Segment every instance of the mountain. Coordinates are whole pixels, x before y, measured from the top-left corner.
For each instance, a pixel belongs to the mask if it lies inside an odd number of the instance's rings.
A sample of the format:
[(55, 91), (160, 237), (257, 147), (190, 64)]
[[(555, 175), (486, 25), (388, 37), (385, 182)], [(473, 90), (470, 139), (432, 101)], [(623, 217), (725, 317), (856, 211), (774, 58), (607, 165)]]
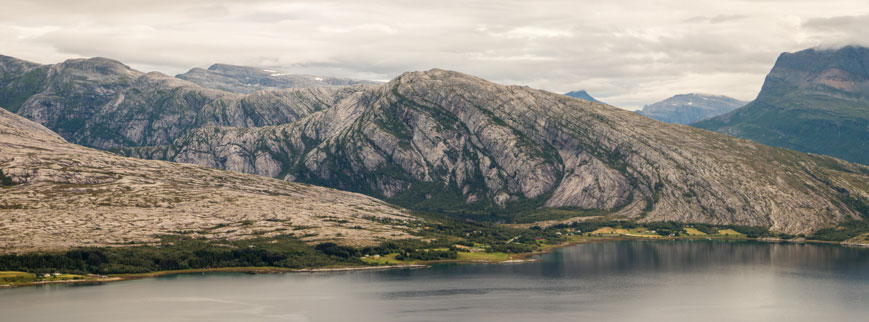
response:
[(573, 91), (563, 94), (570, 97), (577, 98), (593, 102), (601, 103), (603, 103), (594, 98), (584, 90), (581, 90), (577, 91)]
[(335, 87), (364, 84), (369, 85), (374, 85), (378, 82), (351, 79), (320, 76), (290, 74), (273, 70), (260, 69), (252, 67), (221, 64), (215, 64), (206, 69), (194, 68), (183, 74), (176, 75), (176, 77), (205, 87), (229, 92), (247, 94), (266, 89), (274, 88), (281, 89), (290, 88)]
[(274, 89), (245, 94), (215, 90), (157, 73), (142, 73), (107, 59), (74, 60), (54, 65), (37, 65), (9, 59), (2, 77), (13, 81), (2, 84), (8, 101), (31, 93), (15, 111), (48, 127), (72, 142), (111, 150), (124, 155), (189, 163), (357, 192), (413, 209), (449, 213), (459, 217), (513, 222), (543, 216), (554, 207), (575, 217), (745, 225), (770, 227), (774, 232), (805, 233), (863, 217), (869, 203), (869, 169), (831, 158), (770, 147), (690, 127), (662, 123), (623, 109), (520, 86), (502, 86), (468, 75), (439, 69), (406, 73), (385, 84), (330, 88)]
[(360, 89), (351, 87), (271, 89), (248, 94), (239, 94), (205, 88), (190, 82), (155, 72), (145, 73), (134, 70), (119, 62), (105, 58), (75, 59), (52, 65), (39, 65), (0, 55), (0, 106), (46, 126), (74, 143), (102, 149), (108, 149), (131, 146), (165, 145), (189, 130), (206, 126), (222, 126), (245, 127), (284, 124), (333, 104), (335, 100), (355, 93)]
[(659, 102), (644, 106), (642, 110), (636, 112), (640, 114), (663, 122), (681, 124), (687, 124), (711, 117), (723, 114), (731, 111), (746, 104), (746, 102), (741, 101), (725, 96), (691, 93), (689, 94), (679, 94)]
[(801, 151), (828, 155), (858, 163), (869, 164), (869, 48), (849, 46), (834, 50), (809, 49), (793, 53), (782, 53), (767, 77), (757, 98), (745, 106), (729, 113), (693, 124), (697, 127), (712, 130), (774, 146), (784, 147)]
[(465, 216), (488, 214), (510, 217), (518, 212), (546, 208), (574, 209), (580, 214), (653, 221), (672, 221), (765, 226), (779, 232), (804, 233), (860, 217), (869, 197), (869, 168), (830, 158), (770, 147), (698, 129), (661, 123), (622, 109), (519, 86), (503, 86), (461, 73), (437, 70), (406, 73), (388, 83), (342, 99), (337, 104), (287, 124), (256, 128), (203, 128), (191, 131), (168, 146), (125, 149), (122, 153), (147, 158), (157, 158), (322, 185), (366, 194), (415, 209), (452, 212)]
[(409, 225), (417, 220), (404, 210), (363, 195), (303, 184), (287, 182), (264, 177), (181, 164), (129, 158), (68, 143), (56, 134), (40, 125), (0, 109), (0, 176), (5, 180), (0, 180), (0, 253), (69, 248), (83, 246), (113, 246), (157, 242), (162, 236), (171, 235), (215, 239), (243, 239), (291, 233), (307, 242), (327, 240), (352, 245), (379, 243), (383, 239), (411, 238)]
[(0, 101), (0, 105), (12, 112), (16, 112), (25, 101), (42, 89), (46, 69), (38, 64), (29, 62), (6, 56), (0, 55)]

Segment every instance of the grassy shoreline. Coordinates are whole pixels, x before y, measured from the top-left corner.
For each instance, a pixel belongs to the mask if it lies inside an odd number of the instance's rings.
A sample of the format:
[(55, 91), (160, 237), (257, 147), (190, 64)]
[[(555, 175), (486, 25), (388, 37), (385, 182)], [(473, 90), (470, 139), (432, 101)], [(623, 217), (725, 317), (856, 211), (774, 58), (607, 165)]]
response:
[[(592, 243), (631, 240), (665, 241), (674, 240), (717, 240), (750, 241), (777, 243), (799, 243), (834, 244), (850, 247), (869, 246), (864, 244), (848, 244), (844, 242), (815, 240), (799, 238), (795, 239), (786, 239), (765, 237), (757, 238), (749, 238), (742, 234), (728, 234), (720, 235), (694, 234), (678, 236), (663, 236), (629, 230), (613, 230), (581, 235), (567, 236), (565, 241), (556, 244), (540, 243), (538, 249), (528, 252), (516, 253), (460, 252), (457, 259), (418, 260), (395, 260), (393, 256), (383, 256), (384, 260), (368, 258), (360, 258), (366, 265), (329, 265), (320, 267), (294, 268), (267, 266), (196, 268), (195, 269), (165, 270), (142, 273), (98, 275), (78, 275), (62, 274), (73, 278), (29, 281), (0, 284), (0, 289), (33, 286), (61, 284), (97, 284), (181, 274), (232, 273), (267, 274), (337, 272), (394, 269), (416, 269), (427, 268), (434, 264), (446, 263), (469, 264), (497, 264), (535, 262), (540, 260), (529, 257), (550, 253), (557, 249), (583, 244)], [(8, 271), (0, 273), (1, 278), (3, 273), (11, 275), (20, 274), (34, 275), (26, 272)]]
[(0, 285), (0, 288), (10, 288), (45, 285), (60, 284), (97, 284), (138, 279), (158, 277), (172, 275), (206, 273), (238, 273), (261, 274), (305, 273), (352, 271), (394, 269), (409, 269), (424, 268), (429, 267), (426, 265), (387, 265), (383, 266), (342, 266), (310, 268), (299, 268), (295, 269), (278, 267), (225, 267), (194, 269), (172, 270), (132, 274), (116, 274), (108, 275), (103, 278), (85, 278), (72, 280), (40, 281), (6, 284)]

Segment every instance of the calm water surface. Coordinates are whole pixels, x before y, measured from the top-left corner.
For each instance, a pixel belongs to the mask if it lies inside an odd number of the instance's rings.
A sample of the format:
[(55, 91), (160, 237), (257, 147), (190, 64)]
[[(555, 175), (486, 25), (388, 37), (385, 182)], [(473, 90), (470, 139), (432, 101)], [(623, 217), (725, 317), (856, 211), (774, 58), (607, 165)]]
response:
[(492, 265), (439, 265), (430, 269), (265, 275), (218, 273), (202, 275), (181, 275), (87, 286), (60, 285), (0, 290), (0, 321), (377, 321), (581, 321), (594, 319), (604, 321), (869, 321), (869, 249), (824, 245), (777, 244), (746, 242), (683, 241), (626, 241), (579, 245), (542, 256), (543, 262), (535, 263)]

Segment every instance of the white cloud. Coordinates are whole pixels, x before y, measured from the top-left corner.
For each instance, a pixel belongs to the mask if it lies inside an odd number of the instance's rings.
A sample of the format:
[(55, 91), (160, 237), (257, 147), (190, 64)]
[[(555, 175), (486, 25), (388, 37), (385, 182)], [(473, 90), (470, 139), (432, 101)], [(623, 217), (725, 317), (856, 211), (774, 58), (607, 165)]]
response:
[(462, 71), (502, 83), (527, 85), (556, 92), (584, 89), (605, 102), (632, 109), (678, 93), (704, 92), (728, 95), (745, 100), (752, 100), (779, 53), (817, 46), (836, 46), (850, 43), (867, 44), (869, 16), (862, 15), (869, 7), (865, 1), (759, 1), (737, 0), (708, 1), (662, 0), (571, 1), (565, 0), (537, 1), (498, 0), (482, 1), (293, 1), (163, 0), (97, 1), (31, 0), (4, 4), (0, 16), (0, 53), (43, 63), (53, 63), (67, 58), (101, 56), (115, 58), (144, 71), (156, 70), (171, 74), (217, 62), (257, 66), (280, 71), (385, 80), (407, 71), (438, 67)]
[(517, 27), (502, 33), (492, 33), (493, 36), (515, 39), (516, 38), (532, 39), (547, 38), (568, 38), (572, 36), (571, 31), (557, 29), (533, 26), (524, 26), (520, 27)]

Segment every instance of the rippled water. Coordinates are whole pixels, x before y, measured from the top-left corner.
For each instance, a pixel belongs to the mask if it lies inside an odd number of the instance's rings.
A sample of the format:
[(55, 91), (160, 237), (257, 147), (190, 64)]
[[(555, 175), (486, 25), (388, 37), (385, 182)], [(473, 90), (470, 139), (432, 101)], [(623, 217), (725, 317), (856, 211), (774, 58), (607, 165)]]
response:
[(575, 321), (596, 319), (607, 321), (869, 321), (869, 250), (827, 245), (700, 241), (625, 241), (579, 245), (542, 256), (543, 263), (484, 265), (438, 265), (429, 269), (264, 275), (223, 273), (172, 276), (87, 286), (60, 285), (0, 290), (0, 321), (226, 321)]

